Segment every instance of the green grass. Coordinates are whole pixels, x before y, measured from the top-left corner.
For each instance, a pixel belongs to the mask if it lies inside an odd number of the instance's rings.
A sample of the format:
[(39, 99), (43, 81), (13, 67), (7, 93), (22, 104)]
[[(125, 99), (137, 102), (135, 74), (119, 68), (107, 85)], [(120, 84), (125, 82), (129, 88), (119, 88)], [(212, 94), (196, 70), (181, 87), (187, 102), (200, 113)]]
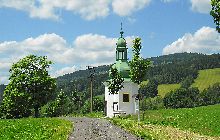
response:
[[(202, 91), (210, 86), (211, 86), (216, 83), (219, 82), (220, 82), (220, 68), (216, 68), (214, 69), (200, 70), (199, 73), (198, 77), (194, 80), (196, 81), (192, 84), (192, 87), (198, 87), (199, 90)], [(162, 97), (163, 97), (169, 92), (176, 89), (180, 88), (180, 84), (160, 84), (162, 85), (158, 85), (158, 94)]]
[(212, 136), (220, 136), (220, 104), (217, 105), (214, 105), (201, 107), (184, 109), (169, 109), (157, 110), (147, 111), (146, 110), (145, 115), (146, 113), (144, 122), (150, 124), (157, 124), (161, 125), (177, 127), (182, 129), (185, 130), (189, 130), (203, 135)]
[(66, 120), (64, 120), (56, 118), (27, 118), (25, 119), (18, 119), (0, 120), (0, 140), (10, 140), (14, 139), (21, 140), (63, 140), (67, 139), (69, 134), (71, 130), (72, 132), (73, 127), (72, 123)]
[(214, 69), (200, 70), (199, 72), (199, 76), (198, 76), (196, 80), (195, 78), (195, 83), (193, 83), (192, 87), (198, 87), (200, 91), (201, 91), (218, 82), (220, 82), (220, 68), (216, 68)]
[(147, 139), (153, 139), (151, 138), (158, 139), (201, 139), (201, 136), (204, 136), (203, 139), (220, 139), (220, 104), (216, 105), (194, 108), (186, 109), (172, 109), (154, 110), (150, 110), (145, 112), (145, 117), (144, 121), (142, 120), (139, 124), (137, 121), (137, 116), (133, 116), (121, 118), (113, 118), (111, 121), (115, 124), (140, 137)]
[(158, 94), (162, 97), (163, 97), (169, 92), (173, 90), (175, 90), (179, 88), (180, 88), (180, 84), (160, 84), (162, 85), (158, 85)]

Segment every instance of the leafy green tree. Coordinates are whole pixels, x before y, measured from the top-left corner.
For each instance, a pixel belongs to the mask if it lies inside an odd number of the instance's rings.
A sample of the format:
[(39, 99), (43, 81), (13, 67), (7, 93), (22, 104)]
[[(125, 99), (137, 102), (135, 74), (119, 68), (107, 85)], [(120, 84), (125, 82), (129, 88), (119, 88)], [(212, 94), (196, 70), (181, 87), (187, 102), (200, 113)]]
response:
[(194, 81), (193, 77), (189, 76), (185, 78), (181, 83), (181, 88), (189, 88), (192, 84)]
[(211, 4), (212, 8), (210, 12), (210, 14), (213, 18), (214, 22), (216, 25), (216, 29), (220, 34), (220, 0), (211, 0)]
[(111, 67), (110, 70), (110, 75), (111, 81), (109, 81), (109, 84), (108, 88), (110, 93), (112, 94), (116, 94), (120, 91), (119, 90), (123, 88), (122, 82), (123, 84), (124, 80), (120, 74), (118, 72), (117, 68), (115, 68)]
[(9, 72), (11, 73), (10, 79), (9, 77), (10, 82), (6, 89), (4, 93), (4, 98), (2, 104), (5, 113), (7, 117), (12, 118), (16, 118), (25, 117), (30, 115), (29, 112), (30, 109), (34, 109), (35, 114), (35, 118), (39, 116), (39, 109), (49, 101), (53, 95), (54, 92), (56, 87), (55, 80), (56, 79), (51, 78), (47, 70), (52, 63), (51, 61), (48, 61), (46, 56), (41, 56), (39, 57), (34, 55), (30, 55), (20, 60), (16, 63), (12, 65), (12, 67)]
[(24, 92), (20, 92), (18, 88), (17, 88), (15, 83), (10, 82), (6, 88), (4, 92), (2, 104), (1, 103), (1, 108), (2, 118), (10, 119), (13, 118), (18, 118), (27, 117), (31, 115), (31, 99), (29, 95)]
[(158, 88), (157, 90), (158, 86), (158, 82), (154, 79), (150, 80), (147, 84), (148, 85), (141, 85), (139, 89), (139, 93), (145, 96), (146, 98), (150, 98), (151, 97), (152, 98), (158, 95)]
[[(104, 99), (98, 96), (95, 96), (93, 100), (93, 108), (94, 106), (93, 111), (97, 112), (104, 111)], [(90, 101), (89, 99), (87, 100), (86, 101), (83, 106), (81, 110), (81, 112), (85, 114), (90, 112), (90, 104), (91, 106)]]
[(218, 83), (214, 84), (213, 86), (211, 86), (200, 93), (200, 105), (211, 105), (220, 103), (220, 83)]
[(67, 94), (66, 96), (62, 90), (61, 90), (56, 99), (55, 100), (55, 101), (50, 102), (48, 105), (46, 109), (46, 116), (52, 117), (56, 117), (62, 115), (66, 115), (70, 113), (72, 105), (69, 98), (68, 99)]
[(131, 62), (130, 60), (130, 65), (131, 71), (130, 69), (131, 76), (131, 80), (135, 83), (139, 84), (143, 81), (145, 76), (147, 72), (147, 70), (150, 65), (151, 64), (149, 60), (145, 60), (141, 57), (140, 56), (140, 52), (142, 47), (141, 44), (141, 38), (135, 38), (135, 40), (133, 40), (133, 47), (132, 45), (133, 51), (132, 49), (133, 53), (133, 56)]
[(199, 96), (199, 92), (198, 88), (192, 88), (184, 89), (186, 88), (181, 88), (179, 89), (178, 89), (174, 91), (172, 91), (165, 95), (164, 100), (163, 98), (164, 106), (167, 108), (189, 108), (198, 106)]

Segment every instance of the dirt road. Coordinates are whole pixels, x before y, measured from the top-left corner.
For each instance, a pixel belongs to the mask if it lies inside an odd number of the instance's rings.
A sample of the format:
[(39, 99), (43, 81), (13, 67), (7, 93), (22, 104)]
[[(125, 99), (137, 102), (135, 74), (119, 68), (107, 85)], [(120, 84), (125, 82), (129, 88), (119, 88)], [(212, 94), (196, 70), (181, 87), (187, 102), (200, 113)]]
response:
[(137, 137), (134, 136), (125, 131), (118, 127), (111, 124), (108, 120), (96, 118), (77, 117), (76, 118), (70, 117), (66, 117), (65, 119), (69, 120), (74, 122), (74, 130), (72, 134), (70, 135), (69, 140), (137, 140)]

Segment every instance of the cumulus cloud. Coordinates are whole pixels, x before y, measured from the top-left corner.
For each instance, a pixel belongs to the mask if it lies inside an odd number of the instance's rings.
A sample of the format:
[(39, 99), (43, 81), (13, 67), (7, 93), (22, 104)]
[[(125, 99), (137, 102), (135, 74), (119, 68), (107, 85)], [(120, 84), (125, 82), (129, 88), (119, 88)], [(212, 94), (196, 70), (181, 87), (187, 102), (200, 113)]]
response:
[(73, 66), (71, 67), (65, 67), (61, 69), (56, 71), (53, 75), (53, 77), (55, 77), (62, 76), (62, 75), (74, 72), (79, 69), (76, 67), (78, 66)]
[(24, 11), (29, 13), (30, 17), (34, 18), (47, 19), (59, 20), (61, 18), (59, 14), (60, 14), (62, 10), (69, 11), (75, 14), (79, 15), (83, 18), (87, 20), (92, 20), (98, 18), (102, 18), (108, 16), (110, 12), (110, 9), (113, 9), (114, 13), (121, 16), (128, 16), (132, 14), (134, 12), (144, 8), (146, 6), (152, 1), (150, 0), (98, 0), (0, 0), (0, 7), (3, 7), (14, 8), (18, 10)]
[(191, 7), (193, 11), (201, 13), (209, 13), (211, 9), (211, 5), (210, 4), (211, 0), (191, 0), (192, 7), (191, 5)]
[(132, 14), (132, 13), (145, 7), (146, 6), (148, 6), (150, 4), (151, 0), (128, 0), (130, 1), (126, 0), (113, 0), (112, 5), (113, 10), (117, 15), (122, 16), (128, 16)]
[(180, 38), (176, 41), (171, 44), (166, 46), (163, 50), (163, 54), (170, 54), (182, 52), (194, 52), (208, 54), (216, 53), (220, 53), (220, 34), (216, 32), (217, 31), (213, 28), (207, 27), (203, 27), (193, 34), (189, 33), (185, 34), (182, 38)]
[(13, 8), (27, 12), (30, 14), (30, 17), (34, 17), (44, 19), (54, 19), (56, 20), (60, 18), (58, 14), (60, 10), (64, 10), (72, 12), (76, 14), (78, 14), (85, 19), (90, 20), (94, 19), (98, 17), (104, 17), (108, 15), (109, 13), (109, 6), (110, 0), (60, 0), (0, 0), (0, 7), (4, 7)]
[[(68, 44), (65, 39), (60, 36), (56, 34), (52, 33), (53, 34), (47, 34), (41, 35), (35, 38), (28, 38), (20, 42), (14, 41), (9, 41), (0, 43), (0, 78), (2, 82), (2, 72), (7, 72), (13, 63), (17, 62), (20, 59), (30, 54), (48, 56), (48, 59), (52, 61), (57, 64), (62, 65), (61, 67), (66, 67), (56, 71), (54, 68), (52, 75), (57, 76), (77, 70), (76, 66), (84, 65), (82, 66), (91, 65), (95, 65), (93, 66), (108, 64), (113, 63), (115, 59), (114, 60), (115, 54), (116, 38), (109, 38), (103, 35), (93, 34), (87, 34), (79, 36), (74, 40), (72, 44)], [(134, 37), (126, 37), (127, 42), (128, 46), (131, 46)]]
[(176, 0), (160, 0), (163, 2), (167, 3), (175, 1)]

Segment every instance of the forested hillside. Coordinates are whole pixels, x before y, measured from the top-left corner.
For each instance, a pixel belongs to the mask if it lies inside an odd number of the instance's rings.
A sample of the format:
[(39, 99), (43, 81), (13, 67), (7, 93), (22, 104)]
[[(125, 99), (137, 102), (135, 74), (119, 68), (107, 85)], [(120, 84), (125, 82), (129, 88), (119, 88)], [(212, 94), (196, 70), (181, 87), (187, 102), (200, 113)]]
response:
[[(153, 78), (157, 80), (159, 84), (175, 84), (179, 83), (188, 77), (192, 77), (193, 79), (197, 78), (199, 70), (216, 68), (220, 68), (220, 54), (207, 55), (195, 53), (178, 53), (174, 54), (166, 55), (156, 57), (146, 58), (152, 61), (153, 67), (151, 67), (146, 75), (145, 80)], [(66, 74), (57, 78), (57, 93), (62, 89), (66, 95), (70, 95), (74, 91), (81, 95), (86, 100), (90, 95), (90, 88), (89, 69), (85, 70), (80, 70), (72, 73)], [(104, 86), (102, 82), (106, 81), (108, 78), (109, 65), (105, 65), (103, 66), (95, 67), (94, 85), (93, 87), (94, 95), (99, 95), (104, 94)], [(0, 94), (4, 88), (4, 86), (0, 86)]]
[[(192, 76), (195, 80), (198, 75), (198, 70), (217, 68), (220, 68), (220, 54), (207, 55), (195, 53), (178, 53), (174, 54), (166, 55), (161, 56), (148, 58), (153, 63), (153, 67), (149, 69), (148, 73), (146, 75), (145, 80), (149, 79), (154, 78), (160, 83), (158, 84), (164, 84), (179, 83), (187, 77)], [(70, 94), (74, 89), (86, 98), (90, 97), (89, 93), (89, 89), (90, 79), (88, 78), (89, 74), (89, 70), (81, 70), (57, 78), (57, 86), (58, 84), (57, 90), (62, 89), (66, 94)], [(104, 85), (101, 83), (108, 79), (108, 75), (109, 65), (105, 66), (100, 66), (95, 68), (94, 87), (94, 94), (99, 95), (104, 94)]]

